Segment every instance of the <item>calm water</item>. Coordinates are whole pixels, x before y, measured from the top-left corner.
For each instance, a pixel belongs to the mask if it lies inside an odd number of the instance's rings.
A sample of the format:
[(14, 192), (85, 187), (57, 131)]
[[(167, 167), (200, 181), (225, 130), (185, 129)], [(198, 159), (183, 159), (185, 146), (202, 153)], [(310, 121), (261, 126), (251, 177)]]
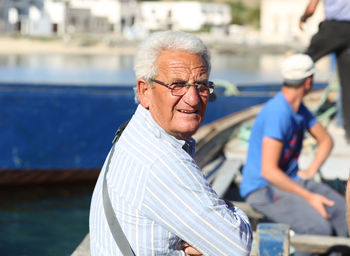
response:
[(93, 186), (85, 185), (66, 185), (64, 186), (39, 186), (15, 188), (0, 188), (0, 195), (1, 202), (0, 209), (0, 255), (9, 256), (42, 255), (70, 255), (88, 231), (88, 212)]
[[(88, 218), (90, 201), (93, 185), (68, 185), (64, 186), (43, 186), (12, 188), (0, 188), (0, 255), (13, 255), (17, 256), (26, 255), (69, 255), (83, 238), (88, 231)], [(131, 55), (101, 55), (97, 56), (83, 55), (0, 55), (0, 82), (19, 82), (77, 84), (94, 85), (99, 84), (110, 85), (119, 84), (132, 85), (136, 82), (132, 71), (133, 59)], [(276, 55), (246, 56), (233, 56), (227, 55), (213, 55), (211, 80), (224, 79), (239, 84), (253, 84), (280, 81), (279, 68), (282, 61), (282, 56)], [(328, 75), (326, 68), (318, 78), (322, 80)], [(249, 104), (255, 104), (253, 97)]]
[[(0, 55), (0, 82), (23, 82), (44, 83), (83, 84), (87, 85), (92, 84), (125, 84), (130, 85), (135, 84), (134, 74), (132, 69), (133, 65), (133, 56), (129, 55), (56, 55), (32, 55)], [(242, 84), (253, 84), (269, 82), (280, 82), (281, 78), (279, 69), (283, 60), (283, 56), (266, 54), (260, 55), (239, 55), (217, 54), (212, 56), (212, 67), (211, 80), (224, 79), (234, 83)], [(328, 70), (329, 64), (326, 59), (317, 63), (317, 71), (316, 80), (324, 80), (328, 78)]]
[[(36, 83), (59, 83), (70, 84), (74, 83), (81, 84), (134, 84), (135, 80), (132, 68), (134, 58), (130, 55), (65, 55), (0, 55), (0, 81), (11, 82), (26, 82), (30, 81)], [(278, 68), (283, 57), (277, 55), (249, 56), (231, 56), (227, 55), (214, 55), (212, 58), (212, 79), (225, 79), (235, 83), (260, 83), (266, 81), (270, 82), (275, 81), (279, 81), (279, 73)]]

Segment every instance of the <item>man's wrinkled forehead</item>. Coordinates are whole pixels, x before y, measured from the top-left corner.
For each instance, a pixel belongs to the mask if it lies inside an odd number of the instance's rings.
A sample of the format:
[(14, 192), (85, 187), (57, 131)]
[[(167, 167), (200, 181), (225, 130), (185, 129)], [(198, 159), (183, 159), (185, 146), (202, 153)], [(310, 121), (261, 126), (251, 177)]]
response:
[(186, 73), (189, 74), (194, 74), (201, 77), (208, 78), (209, 74), (208, 73), (208, 69), (207, 65), (204, 60), (201, 56), (197, 54), (184, 51), (171, 51), (167, 50), (162, 52), (159, 56), (156, 62), (157, 70), (158, 70), (157, 74), (164, 73), (172, 73), (173, 75)]

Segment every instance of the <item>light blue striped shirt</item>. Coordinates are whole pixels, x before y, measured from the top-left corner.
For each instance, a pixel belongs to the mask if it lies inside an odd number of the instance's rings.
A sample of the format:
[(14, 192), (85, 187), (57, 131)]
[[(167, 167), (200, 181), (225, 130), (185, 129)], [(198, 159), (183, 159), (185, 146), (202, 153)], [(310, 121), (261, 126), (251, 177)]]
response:
[[(134, 115), (116, 145), (107, 176), (108, 190), (114, 210), (128, 240), (137, 256), (152, 255), (185, 255), (181, 246), (181, 240), (185, 241), (205, 255), (236, 255), (249, 255), (252, 239), (252, 231), (248, 218), (242, 211), (235, 207), (229, 209), (223, 200), (219, 199), (217, 195), (208, 184), (201, 171), (191, 156), (194, 151), (195, 140), (180, 140), (165, 132), (153, 119), (148, 111), (139, 105)], [(119, 250), (110, 232), (104, 213), (102, 197), (103, 176), (105, 171), (105, 162), (93, 193), (90, 212), (90, 239), (91, 255), (121, 255)]]
[(349, 21), (350, 21), (350, 0), (325, 0), (324, 4), (325, 14), (327, 20)]

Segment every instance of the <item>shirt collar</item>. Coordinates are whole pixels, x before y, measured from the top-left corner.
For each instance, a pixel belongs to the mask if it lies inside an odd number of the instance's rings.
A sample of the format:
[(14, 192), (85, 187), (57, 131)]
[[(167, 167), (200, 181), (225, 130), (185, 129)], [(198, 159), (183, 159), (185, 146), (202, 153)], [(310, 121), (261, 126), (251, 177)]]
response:
[(172, 145), (183, 149), (192, 157), (194, 156), (195, 150), (195, 144), (196, 144), (195, 140), (191, 137), (186, 140), (179, 139), (172, 135), (168, 133), (160, 126), (155, 121), (149, 111), (141, 105), (139, 104), (137, 108), (136, 113), (142, 115), (144, 119), (145, 123), (145, 127), (147, 131), (154, 135), (155, 137), (160, 139), (160, 138), (166, 141)]

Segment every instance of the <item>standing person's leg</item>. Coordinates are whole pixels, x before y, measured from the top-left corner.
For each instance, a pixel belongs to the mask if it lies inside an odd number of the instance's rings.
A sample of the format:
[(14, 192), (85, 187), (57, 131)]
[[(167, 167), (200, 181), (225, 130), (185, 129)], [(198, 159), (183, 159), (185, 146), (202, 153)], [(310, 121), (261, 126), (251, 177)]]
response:
[(299, 183), (308, 190), (322, 195), (333, 201), (334, 201), (334, 205), (330, 207), (326, 207), (327, 212), (330, 216), (329, 220), (335, 233), (335, 235), (340, 236), (347, 237), (348, 233), (347, 223), (346, 218), (346, 202), (344, 197), (340, 194), (325, 184), (315, 182), (314, 180), (304, 180)]
[(341, 87), (342, 103), (342, 107), (343, 125), (346, 132), (346, 138), (349, 144), (350, 142), (350, 112), (348, 111), (350, 108), (350, 74), (349, 69), (350, 71), (350, 45), (349, 47), (344, 49), (344, 50), (337, 52), (337, 56), (338, 70), (340, 81)]
[(334, 51), (337, 55), (338, 71), (340, 79), (341, 89), (341, 107), (344, 127), (346, 132), (346, 136), (349, 143), (350, 143), (350, 114), (347, 110), (350, 105), (350, 90), (349, 85), (350, 75), (349, 71), (350, 65), (350, 52), (343, 50), (350, 47), (350, 22), (337, 21), (331, 20), (325, 21), (320, 23), (318, 32), (312, 37), (310, 44), (305, 53), (309, 55), (315, 62), (324, 56)]
[(347, 213), (347, 218), (348, 228), (348, 232), (350, 229), (350, 175), (347, 182), (346, 191), (346, 197)]
[(343, 35), (339, 35), (337, 28), (339, 29), (337, 22), (331, 21), (324, 21), (320, 23), (318, 32), (313, 36), (310, 43), (308, 48), (305, 53), (309, 55), (315, 62), (326, 55), (331, 53), (344, 46), (344, 40), (341, 40)]

